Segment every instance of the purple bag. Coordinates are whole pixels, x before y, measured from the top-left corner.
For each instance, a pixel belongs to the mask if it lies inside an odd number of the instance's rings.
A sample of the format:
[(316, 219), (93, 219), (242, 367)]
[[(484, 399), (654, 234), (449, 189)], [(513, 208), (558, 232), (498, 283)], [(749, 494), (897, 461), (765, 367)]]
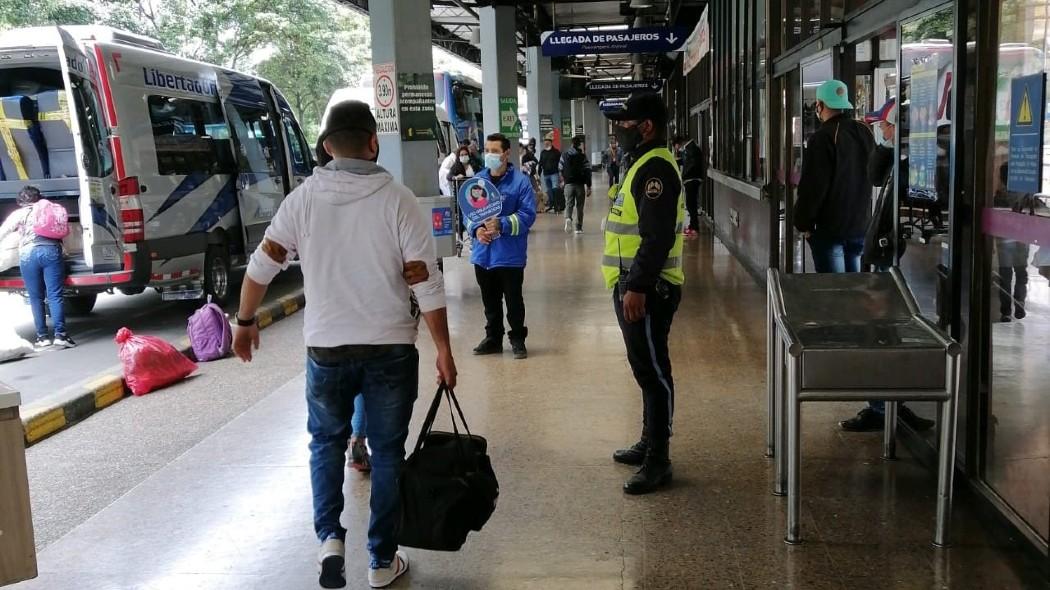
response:
[(212, 302), (209, 295), (208, 302), (193, 313), (188, 322), (187, 331), (195, 357), (198, 361), (203, 362), (224, 358), (230, 354), (232, 347), (232, 333), (230, 325), (225, 313), (220, 307)]

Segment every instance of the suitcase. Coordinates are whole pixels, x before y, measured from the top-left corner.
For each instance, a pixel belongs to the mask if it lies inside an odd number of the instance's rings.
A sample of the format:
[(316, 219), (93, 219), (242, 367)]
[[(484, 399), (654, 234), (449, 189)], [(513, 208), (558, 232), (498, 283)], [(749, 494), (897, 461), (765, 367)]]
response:
[(18, 180), (41, 179), (48, 177), (48, 162), (45, 141), (38, 122), (36, 102), (27, 96), (0, 97), (0, 180)]
[(38, 121), (45, 141), (49, 166), (50, 178), (78, 177), (74, 144), (74, 138), (71, 131), (70, 114), (66, 92), (62, 90), (55, 90), (38, 94), (34, 97), (37, 103), (38, 111)]
[(553, 206), (556, 211), (561, 212), (565, 210), (566, 205), (564, 191), (564, 187), (559, 186), (552, 191), (553, 195), (551, 201), (551, 206)]

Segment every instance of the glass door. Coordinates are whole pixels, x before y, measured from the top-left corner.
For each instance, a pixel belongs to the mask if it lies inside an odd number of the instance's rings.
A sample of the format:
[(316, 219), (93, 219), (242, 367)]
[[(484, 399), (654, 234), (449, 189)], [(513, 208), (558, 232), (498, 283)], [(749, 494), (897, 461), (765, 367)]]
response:
[(1045, 82), (1050, 63), (1046, 52), (1050, 37), (1047, 30), (1050, 0), (1004, 0), (1000, 5), (999, 46), (992, 176), (982, 204), (980, 227), (986, 242), (983, 272), (989, 289), (985, 292), (988, 323), (983, 344), (988, 387), (987, 417), (983, 441), (982, 477), (1046, 545), (1050, 532), (1050, 355), (1050, 162)]
[[(898, 33), (900, 48), (898, 84), (901, 99), (898, 111), (897, 175), (904, 181), (896, 197), (899, 229), (900, 268), (923, 314), (931, 318), (939, 318), (943, 327), (947, 327), (951, 314), (937, 304), (948, 300), (949, 294), (945, 292), (946, 278), (951, 271), (951, 221), (954, 200), (950, 188), (952, 161), (951, 139), (953, 131), (951, 100), (954, 65), (954, 7), (948, 5), (900, 22)], [(918, 415), (933, 420), (937, 419), (936, 403), (928, 402), (907, 405)], [(936, 428), (922, 434), (934, 442)]]

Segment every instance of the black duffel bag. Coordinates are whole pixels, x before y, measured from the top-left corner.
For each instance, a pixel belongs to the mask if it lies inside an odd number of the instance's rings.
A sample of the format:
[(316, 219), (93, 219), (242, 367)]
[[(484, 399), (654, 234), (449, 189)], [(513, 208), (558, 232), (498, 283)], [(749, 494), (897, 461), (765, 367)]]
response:
[[(438, 390), (427, 414), (414, 450), (405, 462), (400, 480), (401, 518), (398, 540), (399, 545), (437, 551), (456, 551), (460, 549), (470, 531), (480, 531), (495, 510), (499, 492), (499, 486), (487, 453), (486, 438), (470, 434), (464, 415), (452, 390), (443, 384)], [(434, 431), (433, 425), (443, 396), (448, 398), (453, 432)], [(453, 406), (466, 433), (460, 434)]]

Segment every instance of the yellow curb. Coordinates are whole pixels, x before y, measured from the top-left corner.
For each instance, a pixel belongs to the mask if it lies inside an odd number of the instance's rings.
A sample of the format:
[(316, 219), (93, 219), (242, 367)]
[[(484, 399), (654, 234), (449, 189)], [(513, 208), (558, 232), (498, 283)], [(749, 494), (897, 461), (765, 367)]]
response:
[(267, 309), (260, 309), (257, 314), (257, 320), (259, 328), (263, 328), (268, 326), (272, 324), (273, 320), (272, 313)]
[(284, 310), (286, 316), (294, 314), (299, 308), (298, 302), (294, 299), (289, 298), (280, 300), (280, 302)]
[(120, 376), (109, 375), (87, 384), (87, 388), (93, 392), (95, 403), (95, 408), (100, 409), (110, 405), (118, 401), (124, 397), (124, 390), (123, 381)]
[(27, 443), (31, 444), (36, 441), (46, 437), (60, 430), (66, 426), (66, 420), (63, 407), (53, 409), (31, 418), (25, 423), (24, 430)]

